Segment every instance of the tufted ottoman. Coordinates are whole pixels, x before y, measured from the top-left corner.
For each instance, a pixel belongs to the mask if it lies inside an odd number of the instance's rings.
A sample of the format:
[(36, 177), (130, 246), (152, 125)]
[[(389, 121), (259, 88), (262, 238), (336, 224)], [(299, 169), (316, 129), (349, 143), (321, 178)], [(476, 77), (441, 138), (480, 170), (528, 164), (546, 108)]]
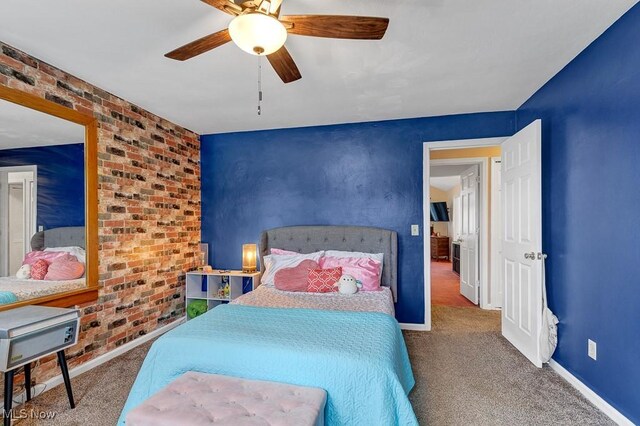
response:
[(324, 424), (324, 411), (326, 400), (326, 393), (323, 389), (297, 386), (273, 382), (250, 380), (220, 375), (195, 372), (187, 372), (129, 412), (126, 417), (126, 426), (212, 425), (301, 425), (320, 426)]

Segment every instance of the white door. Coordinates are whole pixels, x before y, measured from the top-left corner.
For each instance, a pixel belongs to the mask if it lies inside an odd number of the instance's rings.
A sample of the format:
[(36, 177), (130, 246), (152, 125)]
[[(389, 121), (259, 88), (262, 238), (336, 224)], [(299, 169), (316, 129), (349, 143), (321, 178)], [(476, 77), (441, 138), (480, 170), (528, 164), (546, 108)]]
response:
[(8, 172), (0, 170), (0, 277), (4, 277), (8, 275), (7, 271), (8, 269), (8, 193)]
[(8, 271), (8, 275), (14, 275), (20, 267), (25, 254), (25, 210), (24, 189), (22, 184), (11, 183), (9, 186), (9, 193), (8, 236), (9, 243), (8, 252), (9, 259), (8, 262), (9, 267)]
[(539, 344), (539, 338), (542, 309), (542, 261), (538, 259), (538, 253), (542, 253), (541, 240), (541, 121), (537, 120), (507, 140), (502, 145), (502, 216), (503, 224), (502, 247), (503, 282), (502, 334), (508, 340), (536, 366), (542, 367)]
[(478, 212), (479, 167), (474, 165), (461, 174), (461, 192), (460, 196), (461, 204), (461, 217), (462, 225), (460, 235), (460, 293), (476, 305), (479, 301), (478, 260)]

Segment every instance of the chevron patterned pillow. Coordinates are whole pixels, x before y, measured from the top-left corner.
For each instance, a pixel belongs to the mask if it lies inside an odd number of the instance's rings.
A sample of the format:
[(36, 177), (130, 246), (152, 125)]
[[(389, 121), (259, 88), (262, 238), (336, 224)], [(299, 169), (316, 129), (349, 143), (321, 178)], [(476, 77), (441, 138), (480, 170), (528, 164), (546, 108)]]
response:
[(325, 293), (338, 291), (334, 285), (342, 276), (342, 267), (335, 267), (337, 268), (319, 269), (309, 269), (307, 277), (307, 292)]

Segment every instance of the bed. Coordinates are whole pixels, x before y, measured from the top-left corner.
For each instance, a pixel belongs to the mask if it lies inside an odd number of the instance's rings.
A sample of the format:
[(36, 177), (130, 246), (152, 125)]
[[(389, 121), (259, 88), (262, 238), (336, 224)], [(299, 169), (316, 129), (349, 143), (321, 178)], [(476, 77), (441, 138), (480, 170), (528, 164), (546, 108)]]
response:
[(352, 295), (348, 295), (337, 293), (307, 293), (283, 291), (271, 287), (259, 286), (257, 289), (238, 298), (230, 303), (250, 306), (280, 308), (299, 308), (344, 311), (367, 312), (380, 312), (395, 317), (392, 291), (384, 286), (380, 292), (362, 292)]
[(397, 237), (394, 231), (360, 227), (313, 226), (279, 228), (263, 232), (261, 243), (260, 260), (273, 248), (309, 253), (320, 250), (331, 249), (385, 254), (382, 281), (385, 289), (374, 295), (358, 294), (352, 296), (340, 295), (295, 295), (265, 287), (259, 288), (229, 304), (220, 306), (170, 331), (154, 342), (135, 381), (118, 422), (123, 426), (126, 413), (187, 371), (195, 371), (324, 388), (328, 395), (325, 415), (326, 425), (418, 425), (407, 395), (415, 384), (405, 344), (398, 324), (392, 314), (397, 272)]
[(80, 289), (86, 286), (85, 278), (70, 280), (59, 281), (55, 280), (45, 280), (19, 279), (15, 277), (2, 277), (0, 280), (0, 292), (12, 293), (15, 297), (16, 301), (20, 301), (32, 299), (68, 291)]
[[(0, 304), (14, 302), (28, 300), (83, 288), (87, 285), (85, 278), (61, 281), (47, 280), (19, 279), (14, 276), (0, 278)], [(38, 232), (32, 238), (30, 243), (32, 250), (37, 251), (55, 247), (85, 247), (85, 227), (61, 227)]]

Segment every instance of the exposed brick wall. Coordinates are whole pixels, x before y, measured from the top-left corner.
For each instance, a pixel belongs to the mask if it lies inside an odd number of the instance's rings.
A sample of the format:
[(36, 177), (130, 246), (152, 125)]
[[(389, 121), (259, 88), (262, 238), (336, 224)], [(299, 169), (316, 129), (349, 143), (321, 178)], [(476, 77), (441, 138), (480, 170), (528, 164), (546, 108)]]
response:
[[(200, 176), (198, 135), (174, 124), (12, 47), (0, 42), (0, 85), (18, 89), (96, 117), (99, 123), (98, 151), (99, 197), (99, 299), (97, 303), (82, 306), (80, 343), (68, 351), (71, 366), (78, 365), (175, 320), (184, 314), (184, 272), (197, 266), (200, 235)], [(42, 361), (33, 374), (41, 382), (59, 373), (55, 360), (51, 357)]]

